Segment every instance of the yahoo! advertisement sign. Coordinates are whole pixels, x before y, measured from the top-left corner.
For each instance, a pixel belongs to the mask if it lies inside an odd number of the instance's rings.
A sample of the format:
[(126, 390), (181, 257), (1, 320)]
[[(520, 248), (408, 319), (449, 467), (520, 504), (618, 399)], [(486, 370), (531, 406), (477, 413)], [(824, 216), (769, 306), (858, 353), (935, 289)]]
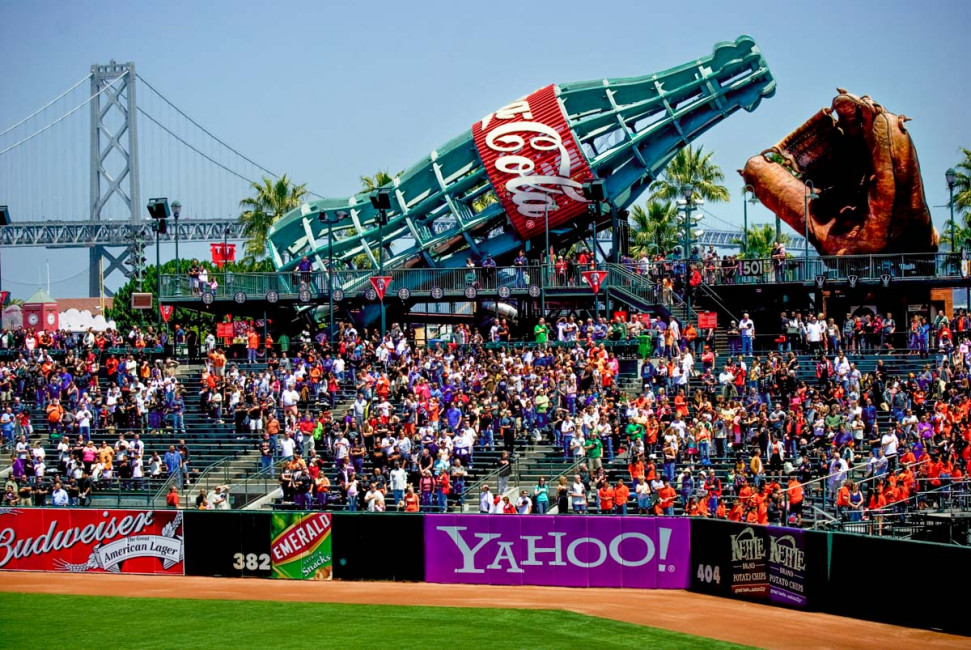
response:
[(688, 587), (690, 527), (689, 520), (630, 517), (534, 516), (499, 515), (426, 515), (425, 524), (426, 582), (443, 583), (500, 584), (586, 587), (609, 587), (683, 589)]

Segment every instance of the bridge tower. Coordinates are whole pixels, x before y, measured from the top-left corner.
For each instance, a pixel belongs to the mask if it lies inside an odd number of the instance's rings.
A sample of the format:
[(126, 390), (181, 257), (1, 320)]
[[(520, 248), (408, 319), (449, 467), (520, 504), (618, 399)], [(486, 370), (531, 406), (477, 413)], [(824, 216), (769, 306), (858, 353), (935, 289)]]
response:
[[(140, 223), (142, 205), (139, 189), (136, 84), (135, 64), (131, 62), (119, 64), (113, 60), (107, 64), (96, 64), (91, 67), (91, 96), (98, 95), (90, 103), (90, 220), (93, 225), (114, 219), (128, 219), (135, 225)], [(100, 262), (105, 259), (103, 274), (106, 279), (114, 270), (121, 270), (128, 252), (127, 248), (117, 255), (109, 253), (106, 246), (96, 244), (90, 247), (89, 270), (89, 296), (96, 297), (100, 294), (101, 275)]]

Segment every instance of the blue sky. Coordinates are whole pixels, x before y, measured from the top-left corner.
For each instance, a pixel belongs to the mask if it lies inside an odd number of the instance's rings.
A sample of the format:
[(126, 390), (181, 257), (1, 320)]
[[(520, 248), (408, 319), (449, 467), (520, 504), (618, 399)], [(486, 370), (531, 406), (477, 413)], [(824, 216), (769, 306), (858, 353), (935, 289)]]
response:
[[(0, 47), (1, 129), (11, 125), (79, 80), (94, 62), (135, 60), (139, 73), (214, 133), (272, 170), (285, 172), (326, 196), (346, 196), (359, 188), (359, 176), (383, 169), (399, 170), (465, 129), (484, 114), (547, 83), (639, 75), (661, 70), (707, 54), (715, 42), (749, 34), (757, 40), (777, 81), (777, 94), (751, 114), (740, 113), (721, 123), (700, 140), (725, 171), (734, 201), (707, 208), (722, 221), (710, 220), (710, 229), (741, 223), (740, 178), (733, 171), (830, 102), (837, 86), (872, 96), (889, 109), (914, 118), (909, 125), (920, 156), (930, 206), (947, 203), (944, 169), (958, 161), (958, 147), (971, 145), (969, 106), (971, 2), (815, 2), (811, 3), (717, 2), (670, 3), (630, 2), (408, 2), (331, 3), (313, 2), (62, 2), (6, 0), (0, 4), (0, 21), (6, 28)], [(53, 295), (62, 297), (86, 295), (86, 255), (83, 251), (3, 250), (4, 286), (22, 298), (32, 291), (49, 261)], [(749, 219), (766, 223), (772, 216), (755, 206)], [(938, 225), (946, 219), (946, 209), (931, 207)], [(204, 256), (203, 246), (182, 253)]]

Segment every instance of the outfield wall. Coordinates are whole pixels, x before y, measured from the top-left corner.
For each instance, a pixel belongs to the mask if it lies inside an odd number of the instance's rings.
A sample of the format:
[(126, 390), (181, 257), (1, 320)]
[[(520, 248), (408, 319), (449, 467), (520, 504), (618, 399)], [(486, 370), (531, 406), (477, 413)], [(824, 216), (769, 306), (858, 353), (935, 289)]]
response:
[(22, 508), (0, 510), (0, 571), (100, 572), (259, 578), (422, 581), (444, 583), (636, 588), (641, 589), (687, 589), (719, 596), (971, 635), (971, 618), (965, 614), (963, 592), (971, 582), (971, 547), (742, 524), (708, 519), (598, 516), (434, 515), (347, 513)]

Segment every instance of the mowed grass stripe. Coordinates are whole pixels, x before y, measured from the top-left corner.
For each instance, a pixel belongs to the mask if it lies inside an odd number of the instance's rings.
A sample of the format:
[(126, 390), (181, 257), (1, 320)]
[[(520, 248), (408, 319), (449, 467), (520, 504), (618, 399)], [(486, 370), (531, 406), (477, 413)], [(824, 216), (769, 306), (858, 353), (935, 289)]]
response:
[[(397, 648), (461, 647), (466, 648), (659, 648), (737, 648), (741, 646), (659, 629), (555, 610), (463, 608), (283, 602), (105, 597), (4, 593), (0, 593), (0, 648), (64, 647), (139, 648), (236, 648), (307, 647), (373, 648), (381, 645)], [(593, 597), (577, 589), (577, 598)]]

